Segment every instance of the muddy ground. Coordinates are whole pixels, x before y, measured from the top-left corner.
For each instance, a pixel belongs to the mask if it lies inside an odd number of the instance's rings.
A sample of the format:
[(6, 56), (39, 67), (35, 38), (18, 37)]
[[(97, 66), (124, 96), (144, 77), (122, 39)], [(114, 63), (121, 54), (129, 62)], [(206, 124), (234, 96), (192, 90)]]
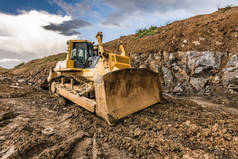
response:
[(35, 86), (33, 86), (17, 76), (7, 73), (0, 73), (0, 159), (11, 158), (76, 158), (163, 158), (184, 158), (188, 159), (193, 158), (238, 158), (238, 115), (237, 94), (228, 94), (223, 96), (205, 97), (175, 97), (164, 94), (165, 99), (162, 102), (119, 121), (115, 126), (108, 126), (104, 120), (72, 103), (67, 103), (61, 98), (50, 95), (48, 91), (44, 91)]

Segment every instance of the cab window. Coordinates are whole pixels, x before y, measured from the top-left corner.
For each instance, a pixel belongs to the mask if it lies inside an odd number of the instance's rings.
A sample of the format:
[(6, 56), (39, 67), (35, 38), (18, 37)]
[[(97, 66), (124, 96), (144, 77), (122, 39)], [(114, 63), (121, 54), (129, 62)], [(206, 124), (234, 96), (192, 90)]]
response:
[(87, 44), (88, 43), (74, 43), (72, 48), (71, 55), (70, 59), (73, 60), (78, 61), (83, 64), (85, 64), (86, 61), (88, 57)]

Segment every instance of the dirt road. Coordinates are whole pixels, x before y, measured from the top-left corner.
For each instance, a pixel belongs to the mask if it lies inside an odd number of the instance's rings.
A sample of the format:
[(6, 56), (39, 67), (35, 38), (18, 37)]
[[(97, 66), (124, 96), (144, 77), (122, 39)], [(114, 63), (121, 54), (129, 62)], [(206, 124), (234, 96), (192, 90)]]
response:
[(1, 74), (0, 80), (0, 158), (86, 158), (187, 158), (238, 158), (238, 107), (235, 105), (217, 104), (206, 98), (197, 97), (185, 98), (166, 95), (164, 101), (147, 109), (130, 116), (120, 121), (114, 126), (108, 126), (104, 120), (72, 103), (66, 103), (63, 99), (52, 96), (46, 91), (44, 91), (27, 84), (27, 82), (13, 75)]

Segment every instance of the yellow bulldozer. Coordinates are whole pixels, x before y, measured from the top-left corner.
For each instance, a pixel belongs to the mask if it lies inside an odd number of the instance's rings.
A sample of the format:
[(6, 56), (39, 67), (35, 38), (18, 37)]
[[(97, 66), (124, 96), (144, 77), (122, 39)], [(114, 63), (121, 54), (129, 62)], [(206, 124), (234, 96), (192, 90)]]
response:
[(99, 45), (94, 46), (94, 43), (86, 40), (70, 40), (67, 42), (68, 46), (68, 51), (66, 60), (58, 62), (55, 67), (51, 69), (47, 80), (49, 84), (49, 90), (54, 94), (68, 99), (91, 112), (93, 112), (107, 121), (109, 125), (113, 124), (120, 119), (145, 108), (157, 103), (161, 100), (161, 86), (159, 74), (144, 68), (131, 68), (130, 59), (126, 54), (122, 43), (120, 43), (120, 47), (121, 53), (112, 53), (111, 51), (104, 49), (102, 42), (102, 34), (100, 31), (96, 36)]

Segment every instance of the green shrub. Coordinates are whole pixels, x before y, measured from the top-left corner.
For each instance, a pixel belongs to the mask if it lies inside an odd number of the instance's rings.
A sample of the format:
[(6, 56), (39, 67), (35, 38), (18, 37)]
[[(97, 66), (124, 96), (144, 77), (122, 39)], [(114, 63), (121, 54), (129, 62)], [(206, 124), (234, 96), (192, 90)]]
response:
[(15, 66), (14, 67), (14, 68), (18, 68), (24, 65), (26, 63), (23, 62)]
[(233, 8), (235, 6), (231, 5), (228, 5), (223, 8), (220, 8), (218, 9), (224, 12)]
[(230, 5), (227, 5), (224, 9), (224, 10), (228, 10), (232, 8), (234, 6)]
[(157, 32), (156, 33), (157, 26), (150, 26), (147, 30), (147, 28), (137, 30), (136, 33), (137, 37), (140, 38), (147, 36), (150, 36), (156, 34)]

